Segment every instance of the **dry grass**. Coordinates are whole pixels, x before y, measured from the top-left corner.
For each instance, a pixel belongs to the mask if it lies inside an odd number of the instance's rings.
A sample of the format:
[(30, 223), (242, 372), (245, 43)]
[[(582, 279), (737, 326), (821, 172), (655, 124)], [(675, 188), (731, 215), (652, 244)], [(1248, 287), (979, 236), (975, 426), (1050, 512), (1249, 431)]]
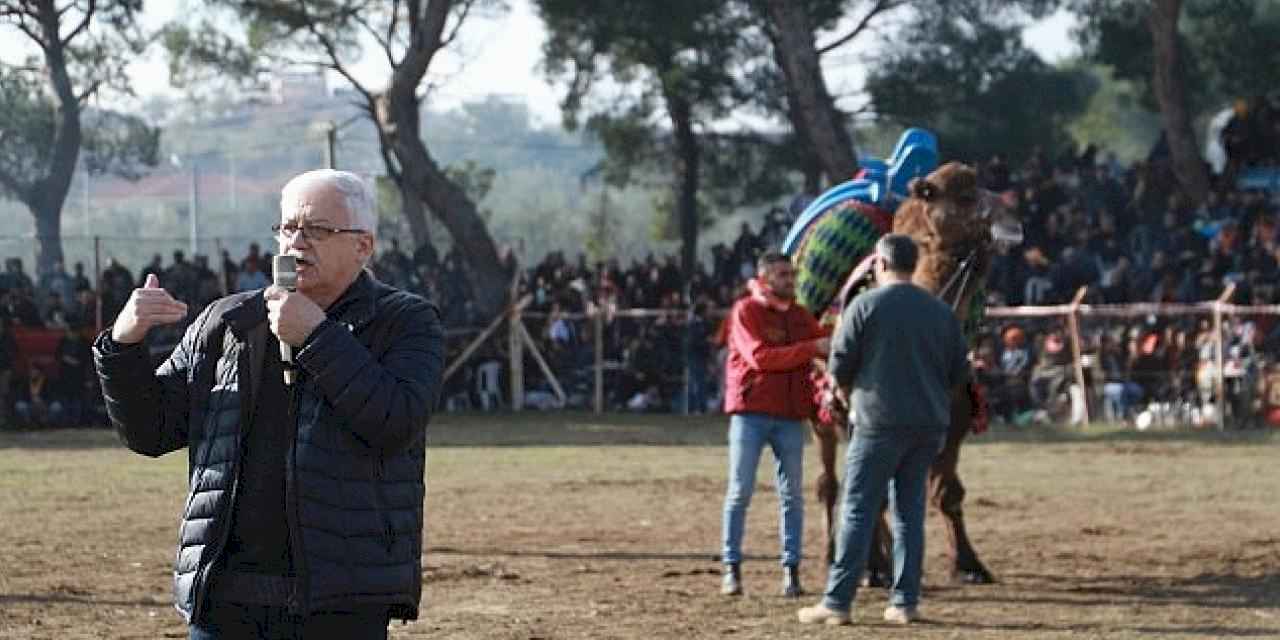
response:
[[(796, 603), (778, 597), (776, 502), (767, 455), (748, 525), (745, 598), (727, 600), (716, 595), (719, 518), (725, 471), (724, 418), (530, 416), (446, 417), (433, 426), (429, 456), (426, 614), (421, 621), (392, 627), (392, 638), (587, 638), (794, 637)], [(885, 593), (868, 589), (857, 596), (858, 636), (948, 638), (1162, 638), (1280, 637), (1280, 437), (1276, 434), (1039, 432), (990, 434), (970, 441), (962, 463), (971, 529), (981, 554), (1003, 582), (989, 587), (956, 587), (945, 584), (942, 530), (931, 520), (924, 612), (933, 621), (907, 631), (878, 622)], [(0, 638), (186, 638), (185, 629), (169, 604), (169, 574), (185, 480), (185, 455), (148, 460), (121, 449), (109, 433), (80, 431), (36, 434), (0, 434)], [(819, 517), (811, 502), (807, 527), (806, 586), (819, 588)], [(849, 637), (851, 630), (804, 630), (816, 637)]]

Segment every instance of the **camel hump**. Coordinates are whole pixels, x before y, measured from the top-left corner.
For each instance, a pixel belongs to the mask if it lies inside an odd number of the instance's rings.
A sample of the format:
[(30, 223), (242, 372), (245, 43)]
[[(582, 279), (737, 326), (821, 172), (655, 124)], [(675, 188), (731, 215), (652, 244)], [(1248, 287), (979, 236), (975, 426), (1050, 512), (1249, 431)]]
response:
[(892, 216), (886, 211), (856, 200), (849, 200), (839, 204), (814, 224), (800, 244), (794, 260), (797, 270), (797, 302), (816, 316), (820, 316), (832, 302), (844, 284), (847, 275), (872, 251), (877, 240), (892, 227)]

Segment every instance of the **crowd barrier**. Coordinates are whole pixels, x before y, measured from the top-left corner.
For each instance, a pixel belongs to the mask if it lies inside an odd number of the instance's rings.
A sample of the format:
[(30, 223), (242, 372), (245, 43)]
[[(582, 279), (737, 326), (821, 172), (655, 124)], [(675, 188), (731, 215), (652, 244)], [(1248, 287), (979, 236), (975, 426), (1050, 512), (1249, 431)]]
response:
[[(627, 366), (618, 346), (608, 344), (611, 333), (632, 333), (625, 323), (666, 322), (677, 326), (690, 316), (689, 309), (614, 309), (594, 307), (583, 313), (560, 314), (581, 328), (584, 346), (589, 349), (590, 361), (558, 368), (546, 352), (546, 341), (534, 339), (548, 318), (548, 313), (529, 311), (530, 297), (516, 302), (467, 341), (454, 344), (445, 375), (450, 379), (480, 357), (488, 364), (502, 366), (507, 375), (500, 385), (489, 372), (481, 382), (487, 395), (502, 394), (506, 408), (517, 411), (525, 409), (530, 397), (527, 381), (532, 366), (552, 397), (541, 408), (581, 406), (600, 414), (608, 408), (609, 375)], [(1001, 323), (1021, 321), (1063, 328), (1070, 351), (1070, 368), (1073, 386), (1082, 394), (1071, 422), (1088, 422), (1102, 418), (1099, 408), (1102, 382), (1095, 339), (1111, 323), (1133, 322), (1155, 325), (1186, 319), (1203, 318), (1209, 323), (1213, 362), (1193, 374), (1210, 382), (1220, 407), (1228, 395), (1231, 378), (1243, 375), (1226, 363), (1227, 324), (1234, 319), (1280, 316), (1280, 305), (1252, 306), (1228, 304), (1233, 288), (1228, 288), (1218, 300), (1189, 304), (1082, 304), (1083, 290), (1071, 303), (1045, 306), (988, 307), (983, 331), (994, 334)], [(589, 371), (589, 402), (575, 405), (572, 388), (564, 379), (576, 371)], [(689, 371), (683, 366), (673, 382), (677, 388), (689, 385)], [(1219, 409), (1213, 419), (1217, 427), (1224, 428), (1230, 416), (1227, 410)], [(726, 310), (717, 310), (712, 315), (722, 317)], [(672, 344), (656, 346), (669, 351)]]

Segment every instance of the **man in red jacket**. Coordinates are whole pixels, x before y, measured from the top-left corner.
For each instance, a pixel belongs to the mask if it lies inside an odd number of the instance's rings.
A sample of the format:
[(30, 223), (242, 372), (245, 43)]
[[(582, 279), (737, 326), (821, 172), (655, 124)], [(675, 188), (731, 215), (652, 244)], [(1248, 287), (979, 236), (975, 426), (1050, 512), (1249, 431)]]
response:
[(776, 252), (767, 252), (757, 261), (757, 277), (749, 282), (750, 293), (736, 302), (727, 321), (728, 347), (725, 387), (725, 412), (731, 415), (729, 434), (729, 482), (724, 504), (722, 533), (724, 570), (721, 593), (725, 595), (742, 594), (740, 566), (744, 520), (752, 495), (760, 455), (765, 443), (771, 447), (776, 463), (777, 485), (781, 506), (781, 540), (784, 571), (783, 596), (795, 597), (801, 594), (798, 566), (801, 557), (803, 524), (803, 447), (805, 439), (803, 420), (812, 417), (816, 411), (809, 374), (812, 360), (827, 353), (830, 341), (811, 314), (794, 302), (796, 272), (788, 257)]

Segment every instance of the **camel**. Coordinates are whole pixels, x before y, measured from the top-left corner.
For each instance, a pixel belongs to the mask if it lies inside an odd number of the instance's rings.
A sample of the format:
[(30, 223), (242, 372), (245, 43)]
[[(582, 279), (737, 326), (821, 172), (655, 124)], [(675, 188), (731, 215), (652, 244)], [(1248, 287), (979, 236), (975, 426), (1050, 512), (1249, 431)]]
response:
[[(981, 317), (985, 279), (993, 255), (1002, 248), (1021, 241), (1021, 225), (995, 194), (978, 189), (975, 169), (953, 161), (910, 183), (909, 195), (892, 216), (891, 231), (910, 235), (920, 247), (920, 260), (913, 281), (957, 309), (969, 335)], [(960, 446), (975, 424), (975, 406), (983, 403), (980, 392), (973, 387), (953, 397), (951, 422), (945, 447), (929, 471), (929, 503), (944, 515), (948, 529), (953, 578), (964, 583), (982, 584), (994, 582), (994, 578), (978, 558), (967, 535), (962, 508), (965, 491), (957, 472)], [(823, 409), (812, 425), (822, 467), (816, 490), (824, 511), (827, 542), (825, 558), (829, 565), (834, 557), (834, 508), (838, 491), (835, 454), (845, 424), (841, 402), (828, 381), (822, 393)], [(852, 251), (845, 241), (845, 254), (860, 252), (859, 266), (849, 271), (839, 296), (810, 295), (810, 309), (820, 315), (827, 309), (823, 299), (839, 304), (850, 299), (869, 273), (867, 257), (876, 238), (870, 238)], [(891, 571), (887, 553), (887, 528), (881, 522), (869, 562), (867, 577), (870, 584), (884, 584)], [(818, 270), (826, 281), (832, 280), (832, 259), (801, 246), (796, 256), (802, 292), (807, 270)], [(856, 226), (887, 231), (883, 220), (870, 211), (855, 207), (856, 214), (865, 218)], [(820, 233), (823, 220), (815, 224), (814, 234)], [(837, 263), (850, 265), (849, 254)]]

